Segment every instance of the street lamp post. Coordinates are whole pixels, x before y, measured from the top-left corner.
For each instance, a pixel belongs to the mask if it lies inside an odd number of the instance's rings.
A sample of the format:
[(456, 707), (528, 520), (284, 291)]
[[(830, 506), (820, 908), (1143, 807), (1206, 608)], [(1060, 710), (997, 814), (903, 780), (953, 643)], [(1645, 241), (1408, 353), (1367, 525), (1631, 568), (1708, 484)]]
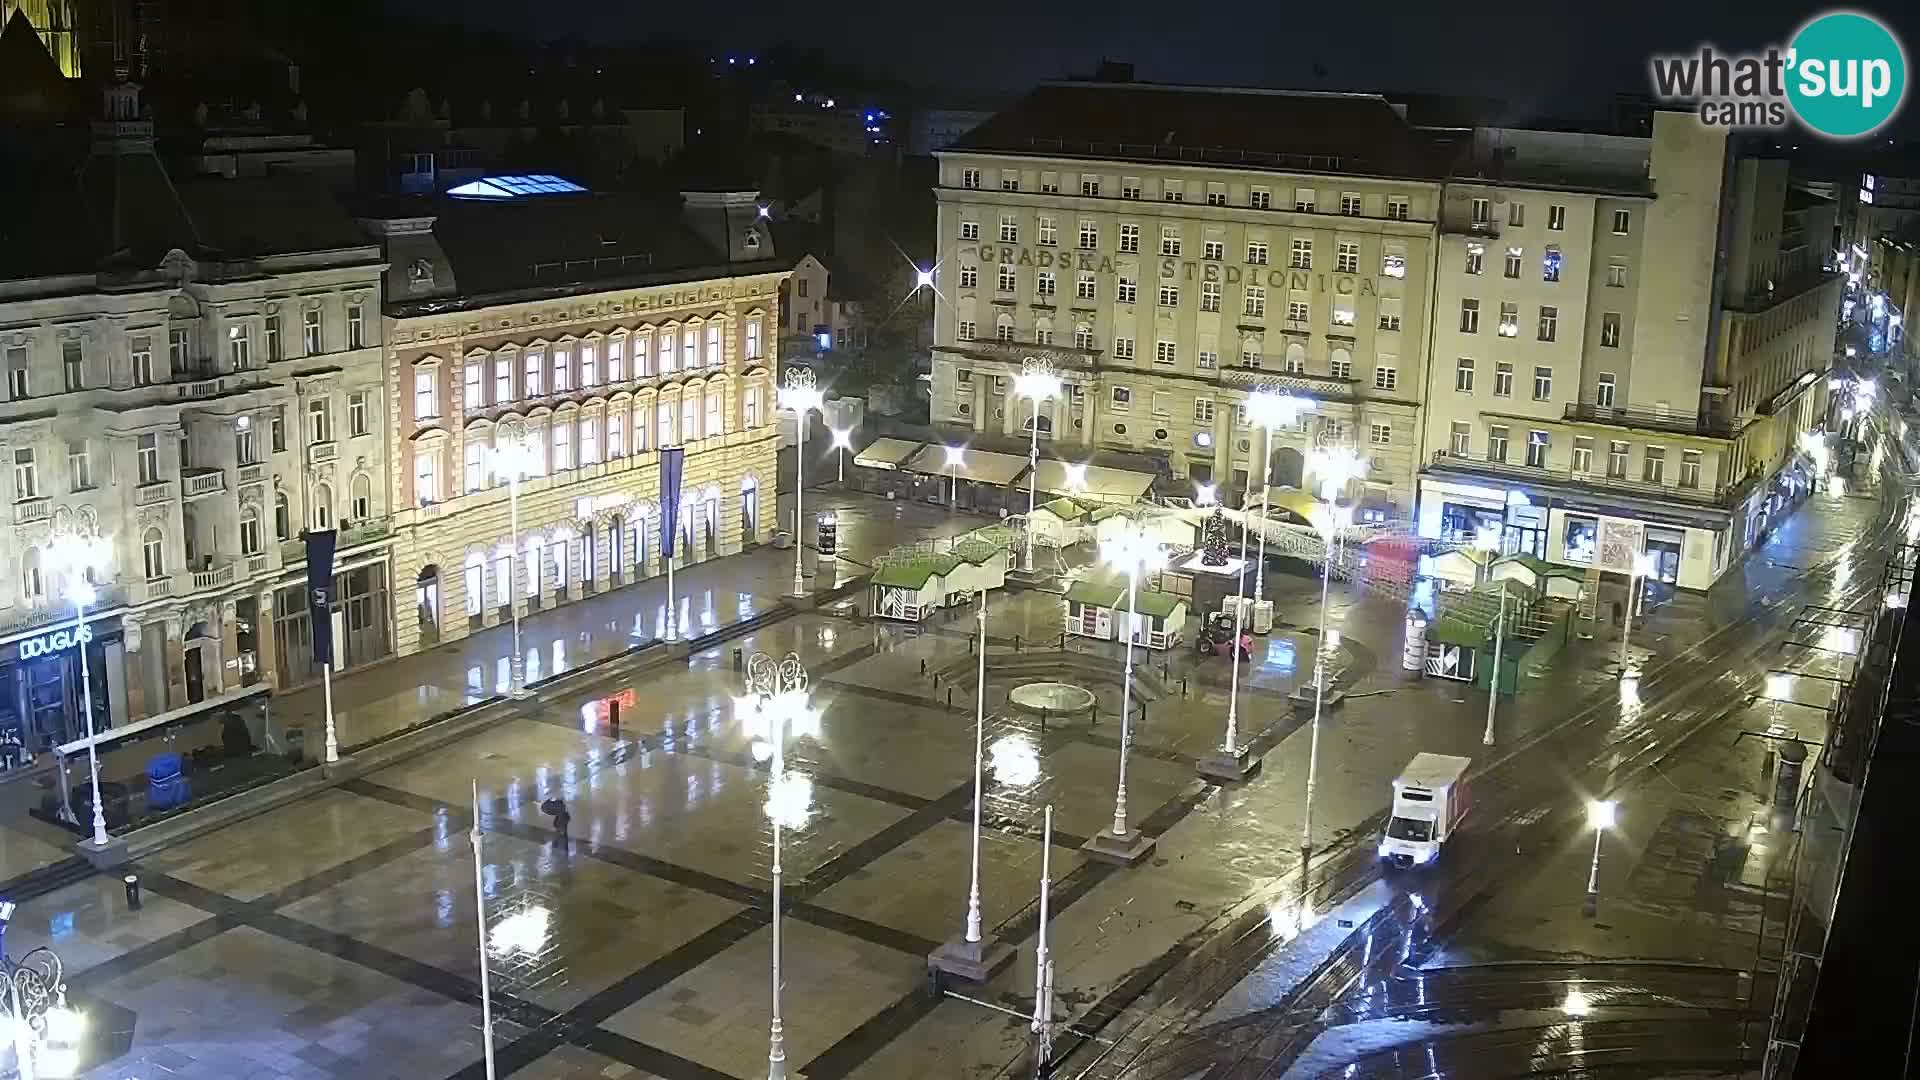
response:
[(1249, 480), (1257, 472), (1261, 479), (1259, 561), (1254, 580), (1254, 601), (1257, 606), (1263, 602), (1265, 534), (1267, 530), (1271, 473), (1271, 439), (1274, 428), (1294, 424), (1301, 412), (1311, 406), (1312, 400), (1262, 387), (1248, 396), (1246, 405), (1249, 422), (1263, 429), (1263, 455), (1259, 470), (1249, 469)]
[(847, 429), (833, 428), (830, 432), (832, 439), (832, 446), (837, 451), (838, 463), (838, 481), (842, 486), (845, 482), (845, 475), (846, 453), (850, 448), (851, 430)]
[[(1330, 500), (1315, 508), (1314, 523), (1322, 537), (1324, 546), (1323, 573), (1318, 633), (1314, 666), (1314, 706), (1310, 727), (1310, 749), (1302, 830), (1302, 851), (1311, 850), (1313, 804), (1317, 783), (1317, 754), (1324, 697), (1325, 679), (1324, 670), (1327, 647), (1327, 619), (1333, 544), (1337, 541), (1340, 531), (1352, 520), (1352, 507), (1336, 505)], [(1330, 497), (1335, 489), (1329, 484), (1327, 491)]]
[(959, 472), (965, 468), (965, 448), (956, 446), (944, 446), (945, 463), (950, 479), (950, 487), (948, 505), (950, 511), (957, 505), (957, 484)]
[(1590, 916), (1597, 913), (1598, 891), (1598, 873), (1602, 838), (1606, 830), (1614, 826), (1616, 821), (1616, 803), (1610, 800), (1595, 800), (1588, 803), (1588, 821), (1594, 832), (1594, 845), (1585, 902), (1586, 913)]
[(1642, 579), (1652, 574), (1654, 563), (1651, 555), (1642, 552), (1635, 555), (1629, 578), (1630, 589), (1625, 612), (1619, 659), (1622, 677), (1630, 677), (1638, 672), (1630, 664), (1629, 644), (1634, 611), (1642, 594)]
[(477, 778), (472, 783), (472, 821), (469, 836), (474, 862), (475, 896), (479, 951), (485, 1075), (488, 1080), (493, 1080), (496, 1074), (493, 1021), (491, 1004), (486, 912), (483, 873), (482, 838), (477, 783)]
[(1034, 570), (1034, 517), (1036, 497), (1038, 455), (1039, 410), (1041, 402), (1058, 395), (1062, 387), (1062, 381), (1054, 372), (1052, 363), (1040, 357), (1027, 357), (1023, 362), (1021, 374), (1013, 381), (1016, 395), (1027, 398), (1030, 404), (1030, 447), (1028, 477), (1028, 510), (1026, 524), (1026, 542), (1022, 568), (1029, 574)]
[[(1489, 573), (1490, 579), (1499, 593), (1499, 605), (1494, 631), (1494, 649), (1492, 674), (1490, 678), (1486, 725), (1483, 734), (1483, 746), (1495, 746), (1495, 717), (1502, 658), (1507, 592), (1503, 582)], [(1492, 529), (1486, 529), (1476, 539), (1476, 546), (1487, 552), (1489, 571), (1501, 542), (1500, 534)]]
[[(511, 557), (509, 561), (508, 596), (512, 627), (512, 648), (509, 693), (512, 698), (524, 698), (526, 694), (521, 627), (522, 588), (518, 586), (524, 553), (520, 550), (519, 506), (519, 486), (522, 474), (527, 471), (531, 452), (524, 423), (516, 419), (501, 425), (492, 450), (496, 469), (503, 467), (507, 470), (509, 492)], [(529, 570), (529, 579), (537, 570), (537, 564)]]
[[(1245, 620), (1248, 541), (1247, 531), (1243, 526), (1240, 549), (1241, 566), (1237, 578), (1234, 606), (1234, 627), (1231, 645), (1229, 706), (1223, 743), (1215, 753), (1201, 757), (1196, 765), (1199, 774), (1210, 779), (1226, 782), (1242, 781), (1258, 767), (1258, 762), (1252, 759), (1248, 748), (1239, 742), (1237, 714), (1238, 682), (1241, 666), (1240, 644)], [(1211, 485), (1201, 485), (1199, 503), (1208, 506), (1216, 501), (1216, 489)], [(1242, 506), (1251, 501), (1252, 473), (1250, 469)]]
[(795, 558), (792, 596), (799, 597), (807, 595), (802, 568), (802, 556), (805, 546), (803, 515), (805, 439), (809, 413), (821, 409), (824, 395), (816, 386), (813, 372), (807, 368), (789, 367), (785, 372), (778, 396), (779, 407), (795, 412), (797, 441), (796, 454), (796, 499), (794, 525)]
[(978, 594), (976, 615), (978, 626), (976, 705), (976, 739), (973, 776), (974, 783), (970, 857), (970, 880), (963, 934), (959, 940), (947, 942), (928, 955), (929, 970), (935, 974), (946, 973), (974, 982), (984, 982), (1015, 957), (1011, 946), (999, 945), (988, 948), (983, 941), (980, 890), (980, 850), (985, 760), (984, 730), (986, 657), (987, 653), (986, 592), (983, 588)]
[(735, 704), (746, 717), (753, 737), (752, 752), (756, 759), (769, 762), (768, 794), (763, 809), (772, 826), (771, 880), (772, 884), (772, 963), (768, 1080), (785, 1080), (787, 1073), (781, 1002), (782, 982), (782, 832), (804, 827), (812, 809), (812, 781), (803, 773), (785, 770), (784, 745), (788, 736), (819, 735), (819, 715), (808, 702), (808, 674), (796, 653), (777, 661), (762, 652), (748, 659), (746, 679), (747, 695)]
[(1127, 865), (1137, 864), (1148, 856), (1156, 842), (1130, 829), (1127, 810), (1126, 770), (1131, 742), (1131, 689), (1133, 669), (1133, 642), (1137, 612), (1137, 588), (1140, 575), (1165, 565), (1165, 549), (1138, 524), (1131, 524), (1101, 545), (1102, 562), (1123, 570), (1127, 576), (1127, 620), (1124, 628), (1125, 642), (1118, 779), (1113, 821), (1110, 827), (1095, 834), (1087, 843), (1084, 850), (1097, 857)]
[[(84, 1035), (85, 1018), (67, 1004), (63, 962), (51, 949), (43, 946), (30, 951), (17, 963), (0, 955), (0, 978), (6, 985), (0, 997), (0, 1021), (8, 1028), (15, 1052), (17, 1075), (23, 1080), (50, 1080), (74, 1076), (80, 1065), (80, 1044)], [(11, 917), (15, 904), (0, 900), (0, 930)]]
[(83, 537), (75, 533), (68, 533), (54, 542), (51, 553), (53, 562), (67, 578), (67, 596), (75, 608), (74, 638), (79, 660), (85, 730), (88, 741), (88, 754), (92, 807), (93, 844), (104, 848), (109, 842), (103, 808), (90, 679), (88, 669), (88, 634), (86, 628), (86, 608), (97, 599), (97, 592), (89, 576), (111, 565), (111, 552), (106, 542), (97, 536)]

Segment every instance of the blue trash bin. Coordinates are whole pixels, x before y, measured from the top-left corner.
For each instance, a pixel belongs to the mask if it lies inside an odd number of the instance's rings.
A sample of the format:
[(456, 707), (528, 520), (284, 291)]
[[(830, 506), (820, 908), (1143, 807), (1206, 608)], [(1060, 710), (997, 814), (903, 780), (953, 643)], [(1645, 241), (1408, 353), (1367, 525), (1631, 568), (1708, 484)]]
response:
[(146, 770), (148, 781), (148, 809), (152, 812), (169, 810), (184, 804), (190, 797), (190, 787), (184, 775), (182, 755), (170, 752), (157, 755), (150, 759)]

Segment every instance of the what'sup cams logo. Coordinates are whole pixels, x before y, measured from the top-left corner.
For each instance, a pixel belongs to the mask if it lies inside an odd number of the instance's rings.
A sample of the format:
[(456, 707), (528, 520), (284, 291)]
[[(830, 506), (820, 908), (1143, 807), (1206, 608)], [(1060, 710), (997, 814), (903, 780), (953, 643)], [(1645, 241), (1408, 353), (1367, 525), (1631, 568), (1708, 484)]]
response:
[(1902, 106), (1907, 86), (1907, 62), (1901, 41), (1883, 22), (1868, 14), (1837, 10), (1815, 17), (1800, 27), (1787, 47), (1770, 47), (1757, 54), (1726, 54), (1704, 45), (1694, 54), (1652, 56), (1649, 66), (1655, 95), (1664, 102), (1693, 105), (1704, 125), (1745, 129), (1783, 129), (1794, 118), (1814, 133), (1833, 139), (1853, 139), (1874, 133), (1894, 118)]

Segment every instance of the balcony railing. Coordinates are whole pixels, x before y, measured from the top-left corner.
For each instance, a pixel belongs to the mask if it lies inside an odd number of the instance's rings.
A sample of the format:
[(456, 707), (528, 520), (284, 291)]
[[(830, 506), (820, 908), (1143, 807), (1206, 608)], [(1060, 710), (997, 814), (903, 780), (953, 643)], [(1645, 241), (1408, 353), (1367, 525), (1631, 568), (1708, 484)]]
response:
[(244, 485), (262, 483), (265, 479), (265, 465), (261, 463), (241, 465), (238, 469), (238, 483)]
[(1568, 403), (1563, 414), (1565, 420), (1712, 438), (1729, 439), (1737, 433), (1737, 428), (1731, 421), (1713, 416), (1682, 413), (1639, 407), (1616, 408), (1587, 403)]
[(170, 597), (173, 593), (173, 580), (169, 577), (160, 577), (147, 580), (144, 584), (145, 599), (149, 600)]
[(1265, 388), (1284, 393), (1324, 400), (1353, 400), (1356, 396), (1357, 380), (1255, 368), (1235, 365), (1220, 368), (1220, 374), (1224, 382), (1251, 390)]
[(192, 587), (196, 591), (222, 587), (232, 584), (236, 578), (236, 562), (228, 561), (223, 565), (192, 572)]
[[(393, 525), (388, 521), (382, 520), (358, 525), (342, 530), (336, 538), (336, 552), (342, 551), (383, 538), (391, 534)], [(305, 541), (299, 537), (282, 542), (281, 550), (283, 568), (290, 568), (304, 564), (306, 556)]]
[(29, 524), (47, 520), (51, 517), (52, 504), (50, 496), (39, 496), (19, 500), (14, 503), (14, 520), (16, 524)]
[[(62, 601), (54, 599), (49, 602), (33, 605), (19, 605), (0, 612), (0, 634), (9, 634), (49, 625), (72, 622), (74, 615), (73, 607)], [(109, 585), (97, 589), (95, 601), (88, 608), (90, 617), (124, 605), (127, 599), (126, 589), (119, 585)]]
[(950, 350), (985, 359), (1002, 361), (1017, 366), (1027, 357), (1038, 357), (1052, 362), (1056, 368), (1085, 370), (1098, 366), (1100, 354), (1098, 350), (1083, 350), (1065, 346), (979, 339), (957, 343)]
[(1479, 476), (1536, 484), (1563, 484), (1625, 496), (1686, 503), (1723, 508), (1733, 505), (1751, 485), (1752, 477), (1736, 483), (1707, 488), (1649, 482), (1574, 470), (1569, 467), (1539, 467), (1437, 451), (1432, 456), (1430, 468), (1469, 473)]
[(1490, 238), (1498, 238), (1501, 234), (1501, 224), (1496, 220), (1475, 220), (1468, 214), (1442, 213), (1440, 224), (1442, 233)]
[(220, 469), (199, 468), (182, 471), (183, 497), (187, 499), (223, 492), (225, 488), (225, 471)]
[(338, 444), (332, 441), (313, 443), (308, 446), (307, 453), (309, 463), (319, 463), (332, 461), (337, 458), (338, 450)]
[(267, 572), (270, 568), (270, 559), (263, 555), (250, 557), (247, 561), (248, 576), (256, 576)]
[(170, 501), (174, 498), (175, 485), (173, 481), (167, 480), (142, 484), (135, 489), (134, 501), (136, 506), (148, 506)]

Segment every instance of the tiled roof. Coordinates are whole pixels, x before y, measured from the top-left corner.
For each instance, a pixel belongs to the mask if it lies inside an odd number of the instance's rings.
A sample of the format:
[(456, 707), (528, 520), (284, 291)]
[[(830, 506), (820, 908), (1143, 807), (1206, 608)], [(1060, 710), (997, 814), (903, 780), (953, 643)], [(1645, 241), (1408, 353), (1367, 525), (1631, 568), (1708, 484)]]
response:
[(1305, 171), (1437, 178), (1442, 171), (1428, 136), (1407, 124), (1391, 104), (1379, 96), (1124, 84), (1066, 83), (1040, 86), (960, 140), (953, 150), (1200, 165), (1218, 164)]

